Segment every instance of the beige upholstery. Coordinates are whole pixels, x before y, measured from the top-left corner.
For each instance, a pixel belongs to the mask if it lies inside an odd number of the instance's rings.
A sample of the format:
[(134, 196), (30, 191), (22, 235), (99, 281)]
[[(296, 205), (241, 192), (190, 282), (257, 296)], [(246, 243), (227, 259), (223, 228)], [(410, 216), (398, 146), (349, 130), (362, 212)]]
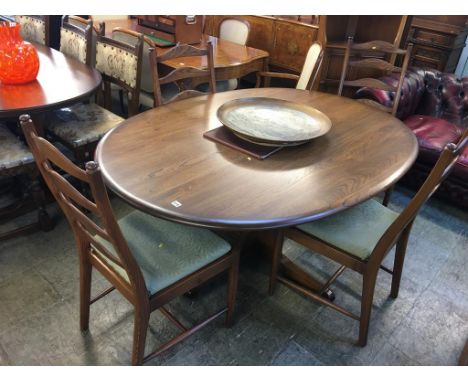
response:
[(322, 50), (321, 44), (317, 43), (313, 43), (309, 49), (302, 69), (301, 74), (296, 86), (296, 89), (305, 90), (310, 80), (310, 78), (316, 66)]
[[(91, 59), (90, 66), (95, 67), (96, 57), (96, 48), (97, 36), (98, 34), (96, 30), (96, 24), (93, 24), (93, 29), (91, 34), (92, 38), (91, 45)], [(76, 19), (70, 18), (67, 20), (69, 24), (79, 27), (79, 28), (84, 30), (87, 26), (87, 24), (80, 21)]]
[[(151, 46), (145, 38), (143, 50), (142, 72), (140, 89), (148, 93), (153, 93), (153, 86), (151, 72), (149, 57), (149, 50)], [(127, 33), (121, 32), (118, 30), (113, 30), (112, 33), (112, 38), (118, 41), (120, 41), (128, 44), (134, 46), (138, 43), (138, 38)]]
[(239, 20), (233, 19), (225, 19), (220, 25), (219, 38), (233, 42), (242, 45), (246, 45), (247, 40), (249, 35), (249, 29), (248, 25), (243, 22)]
[(72, 31), (67, 29), (61, 28), (60, 49), (61, 52), (76, 59), (85, 64), (86, 64), (87, 42), (85, 38), (81, 35)]
[(16, 167), (26, 164), (32, 163), (34, 160), (32, 154), (26, 145), (19, 140), (13, 133), (11, 133), (7, 127), (1, 124), (0, 125), (0, 170), (10, 169)]
[[(220, 23), (219, 38), (230, 41), (237, 44), (242, 45), (246, 45), (247, 40), (249, 35), (249, 29), (248, 25), (241, 21), (236, 19), (226, 19)], [(237, 88), (238, 84), (238, 79), (230, 79), (226, 81), (217, 81), (217, 92), (227, 90), (233, 90)]]
[(46, 26), (44, 21), (30, 16), (20, 15), (15, 16), (15, 21), (21, 25), (20, 32), (23, 39), (30, 42), (40, 43), (38, 44), (46, 45)]
[(96, 69), (102, 73), (120, 80), (130, 87), (135, 88), (136, 85), (138, 57), (125, 50), (113, 46), (109, 46), (103, 42), (98, 42), (96, 48)]

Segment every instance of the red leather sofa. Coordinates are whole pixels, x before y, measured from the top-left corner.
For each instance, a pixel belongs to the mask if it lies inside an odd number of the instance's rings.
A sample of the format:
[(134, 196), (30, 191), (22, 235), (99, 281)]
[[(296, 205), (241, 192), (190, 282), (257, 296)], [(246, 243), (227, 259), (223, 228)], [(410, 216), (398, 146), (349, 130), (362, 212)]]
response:
[[(401, 181), (411, 187), (417, 189), (424, 181), (444, 146), (450, 142), (456, 143), (460, 138), (463, 130), (468, 128), (468, 77), (457, 79), (454, 74), (446, 73), (431, 69), (410, 68), (407, 72), (404, 83), (397, 115), (415, 134), (419, 143), (419, 155), (416, 162), (412, 168)], [(468, 146), (457, 162), (451, 174), (440, 187), (435, 195), (463, 208), (468, 208)], [(355, 97), (372, 99), (386, 106), (391, 105), (395, 93), (369, 88), (361, 88), (356, 93)], [(390, 75), (380, 78), (386, 83), (396, 86), (398, 81), (398, 75)]]

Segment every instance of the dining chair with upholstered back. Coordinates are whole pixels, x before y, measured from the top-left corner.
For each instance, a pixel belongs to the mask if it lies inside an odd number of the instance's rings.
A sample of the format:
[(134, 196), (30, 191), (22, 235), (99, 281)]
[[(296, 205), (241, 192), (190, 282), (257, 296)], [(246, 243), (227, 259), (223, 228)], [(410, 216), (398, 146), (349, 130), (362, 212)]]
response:
[[(66, 22), (69, 24), (79, 28), (82, 30), (87, 30), (88, 25), (92, 25), (91, 32), (90, 50), (91, 52), (90, 62), (88, 65), (95, 67), (95, 60), (97, 37), (99, 35), (104, 35), (105, 25), (104, 23), (98, 23), (100, 22), (95, 23), (91, 18), (87, 19), (79, 16), (74, 15), (66, 16)], [(62, 23), (63, 26), (63, 20)]]
[[(365, 346), (368, 338), (368, 331), (377, 273), (381, 269), (391, 274), (392, 278), (390, 297), (394, 298), (398, 296), (407, 244), (413, 223), (420, 209), (438, 188), (449, 172), (468, 143), (468, 128), (457, 145), (451, 143), (446, 146), (425, 182), (403, 211), (399, 214), (372, 199), (353, 207), (324, 218), (280, 231), (275, 246), (270, 281), (270, 295), (273, 293), (278, 280), (287, 286), (360, 322), (358, 345)], [(283, 276), (278, 275), (284, 237), (291, 239), (319, 254), (342, 265), (323, 286), (318, 293), (310, 290)], [(362, 274), (363, 280), (360, 315), (356, 315), (322, 297), (320, 292), (326, 290), (346, 268)], [(396, 248), (393, 269), (391, 270), (382, 265), (384, 258), (396, 244)]]
[(39, 229), (46, 231), (52, 229), (53, 225), (45, 208), (45, 196), (39, 181), (40, 176), (32, 154), (26, 145), (9, 128), (6, 124), (0, 123), (0, 184), (1, 198), (2, 202), (0, 206), (0, 224), (10, 222), (14, 219), (26, 213), (35, 209), (38, 211), (38, 217), (36, 222), (23, 224), (19, 226), (12, 225), (10, 229), (0, 231), (0, 240), (6, 240), (23, 234), (27, 234), (35, 231)]
[[(345, 87), (355, 88), (359, 89), (365, 87), (379, 89), (389, 91), (394, 93), (392, 105), (384, 106), (375, 101), (364, 98), (358, 99), (358, 101), (366, 104), (396, 116), (399, 103), (401, 96), (403, 83), (410, 58), (413, 44), (408, 44), (407, 49), (401, 49), (388, 42), (379, 40), (361, 43), (354, 43), (354, 38), (348, 37), (338, 90), (338, 95), (342, 95), (343, 91)], [(394, 72), (399, 72), (399, 76), (392, 85), (386, 83), (376, 78)], [(393, 186), (386, 190), (382, 204), (387, 206), (393, 190)], [(399, 57), (403, 57), (402, 67), (395, 66), (393, 63)], [(353, 78), (347, 79), (350, 75)]]
[(60, 33), (60, 51), (66, 55), (72, 57), (85, 64), (90, 66), (92, 63), (92, 53), (93, 49), (92, 42), (93, 25), (91, 20), (82, 19), (86, 24), (78, 26), (78, 21), (72, 22), (72, 20), (76, 20), (77, 16), (73, 16), (63, 15)]
[(39, 44), (49, 46), (49, 16), (23, 15), (15, 15), (15, 22), (21, 25), (20, 33), (23, 39), (30, 42)]
[(219, 29), (218, 34), (219, 38), (233, 42), (240, 45), (247, 45), (248, 40), (250, 33), (250, 24), (247, 20), (231, 17), (225, 17), (219, 25)]
[(141, 73), (142, 57), (143, 35), (140, 34), (139, 42), (135, 47), (104, 36), (99, 35), (96, 47), (96, 69), (102, 74), (103, 82), (98, 93), (102, 106), (92, 102), (77, 104), (54, 112), (49, 120), (46, 128), (50, 135), (72, 151), (78, 164), (83, 168), (86, 161), (91, 159), (95, 148), (101, 137), (111, 129), (124, 120), (122, 117), (112, 112), (111, 83), (130, 93), (128, 113), (130, 117), (139, 111), (139, 90)]
[[(73, 164), (51, 144), (43, 138), (39, 137), (29, 116), (23, 114), (20, 118), (22, 129), (43, 177), (66, 217), (74, 234), (80, 262), (80, 327), (82, 331), (88, 331), (90, 306), (116, 288), (133, 306), (135, 311), (132, 361), (134, 365), (142, 364), (178, 343), (222, 314), (226, 313), (226, 325), (231, 326), (236, 295), (239, 253), (238, 247), (231, 249), (231, 245), (207, 229), (188, 226), (156, 218), (136, 210), (117, 221), (113, 213), (98, 163), (88, 162), (84, 170)], [(164, 306), (174, 298), (186, 293), (212, 278), (227, 272), (229, 277), (226, 306), (192, 328), (187, 328)], [(153, 352), (145, 356), (145, 341), (149, 323), (150, 313), (157, 309), (181, 330), (180, 334)], [(100, 272), (113, 286), (91, 300), (91, 273), (93, 268)], [(92, 198), (87, 198), (68, 182), (71, 176), (89, 185)], [(65, 172), (69, 178), (63, 177)]]
[(323, 57), (323, 50), (320, 42), (314, 42), (308, 50), (300, 75), (295, 74), (266, 71), (257, 72), (257, 78), (256, 87), (261, 87), (262, 77), (264, 80), (264, 86), (269, 86), (270, 80), (272, 78), (287, 79), (296, 81), (296, 88), (301, 90), (312, 89), (320, 69)]
[[(209, 93), (216, 93), (216, 86), (213, 56), (213, 48), (211, 42), (208, 41), (205, 48), (197, 48), (193, 46), (185, 44), (179, 44), (158, 56), (153, 48), (150, 49), (150, 58), (153, 81), (154, 103), (154, 107), (163, 105), (178, 100), (206, 94), (206, 92), (193, 89), (192, 80), (202, 80), (209, 83)], [(189, 57), (201, 60), (206, 58), (206, 68), (200, 69), (194, 67), (186, 66), (180, 67), (170, 70), (168, 74), (161, 75), (162, 70), (161, 66), (164, 62), (177, 59), (182, 57), (186, 58)], [(162, 85), (167, 85), (172, 84), (171, 88), (166, 87), (162, 89)]]

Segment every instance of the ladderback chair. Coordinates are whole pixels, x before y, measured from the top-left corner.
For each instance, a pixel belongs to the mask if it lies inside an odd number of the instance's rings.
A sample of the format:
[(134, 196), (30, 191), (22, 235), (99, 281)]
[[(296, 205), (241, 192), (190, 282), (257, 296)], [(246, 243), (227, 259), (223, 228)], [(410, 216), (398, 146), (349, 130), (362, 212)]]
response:
[(139, 91), (141, 72), (143, 37), (140, 33), (139, 44), (133, 46), (99, 35), (96, 47), (96, 69), (101, 73), (103, 80), (99, 93), (102, 106), (92, 102), (78, 104), (55, 111), (48, 122), (47, 129), (50, 135), (72, 151), (77, 162), (83, 167), (85, 162), (92, 158), (95, 147), (104, 134), (124, 120), (122, 117), (110, 111), (112, 107), (112, 103), (110, 91), (111, 84), (115, 84), (131, 94), (131, 100), (129, 104), (129, 116), (136, 114), (139, 109)]
[(36, 43), (43, 45), (49, 46), (49, 16), (23, 15), (15, 15), (15, 22), (21, 25), (20, 32), (23, 39), (29, 42)]
[(66, 55), (72, 57), (85, 64), (91, 66), (92, 62), (92, 53), (93, 49), (92, 42), (93, 24), (91, 20), (86, 20), (82, 19), (86, 24), (77, 26), (78, 22), (71, 23), (78, 17), (74, 16), (63, 15), (60, 33), (60, 51)]
[[(351, 35), (347, 41), (340, 80), (338, 90), (338, 95), (342, 95), (344, 87), (350, 87), (358, 89), (364, 87), (389, 91), (394, 94), (393, 101), (391, 106), (384, 106), (379, 103), (369, 99), (362, 98), (357, 100), (359, 101), (396, 116), (399, 103), (401, 96), (403, 83), (410, 59), (413, 44), (408, 44), (407, 49), (401, 49), (388, 42), (382, 41), (373, 41), (361, 43), (354, 43), (354, 39)], [(400, 74), (393, 84), (386, 83), (375, 77), (380, 77), (384, 74), (393, 73), (397, 72)], [(386, 207), (389, 202), (393, 188), (393, 186), (386, 190), (382, 204)], [(395, 66), (392, 62), (401, 57), (403, 57), (402, 67)], [(347, 79), (350, 73), (354, 79)], [(361, 72), (365, 76), (360, 78)], [(369, 73), (373, 77), (368, 77)]]
[(314, 42), (310, 47), (306, 56), (300, 75), (295, 74), (266, 71), (257, 72), (257, 77), (256, 88), (261, 86), (262, 79), (264, 79), (264, 85), (269, 87), (270, 79), (272, 78), (276, 78), (292, 80), (296, 81), (296, 88), (301, 90), (312, 89), (320, 69), (323, 57), (323, 50), (320, 42)]
[[(38, 218), (36, 222), (16, 227), (0, 233), (0, 240), (5, 240), (23, 234), (33, 232), (39, 229), (46, 231), (52, 229), (52, 222), (45, 208), (45, 196), (42, 188), (39, 182), (39, 173), (32, 154), (26, 145), (14, 134), (10, 130), (6, 125), (0, 123), (0, 184), (1, 194), (2, 204), (0, 208), (0, 223), (5, 223), (34, 209), (38, 209)], [(10, 194), (17, 197), (6, 198)]]
[[(395, 116), (401, 96), (401, 90), (411, 54), (412, 48), (412, 44), (408, 44), (407, 49), (401, 49), (388, 42), (378, 40), (362, 43), (354, 43), (354, 39), (350, 35), (347, 42), (340, 80), (338, 90), (338, 95), (342, 95), (344, 86), (358, 88), (367, 87), (395, 92), (392, 107), (385, 107), (376, 102), (369, 100), (359, 100), (389, 113)], [(395, 84), (390, 85), (376, 78), (370, 77), (347, 79), (348, 74), (352, 71), (354, 77), (359, 76), (361, 72), (366, 74), (370, 73), (380, 77), (384, 73), (400, 72), (400, 75)], [(396, 66), (390, 61), (394, 61), (399, 57), (403, 57), (403, 62), (401, 67)], [(389, 60), (385, 59), (389, 56)]]
[[(192, 80), (197, 79), (202, 79), (207, 81), (209, 85), (209, 93), (216, 93), (213, 53), (213, 48), (211, 42), (207, 42), (206, 48), (198, 48), (185, 44), (178, 44), (169, 50), (158, 56), (153, 48), (150, 49), (150, 58), (153, 81), (154, 103), (154, 107), (159, 106), (175, 101), (206, 94), (206, 92), (196, 90), (192, 88)], [(164, 76), (160, 74), (161, 69), (159, 65), (167, 61), (183, 57), (192, 57), (197, 56), (206, 57), (206, 61), (207, 67), (203, 69), (194, 68), (186, 66), (174, 69)], [(161, 86), (168, 84), (177, 84), (171, 88), (175, 90), (164, 93)]]
[[(226, 325), (231, 325), (236, 294), (239, 252), (239, 248), (231, 249), (231, 245), (209, 230), (179, 224), (156, 218), (136, 210), (118, 221), (114, 216), (98, 163), (88, 162), (84, 171), (73, 164), (50, 143), (37, 135), (30, 117), (24, 114), (20, 119), (23, 131), (42, 175), (65, 215), (73, 231), (80, 260), (80, 329), (86, 331), (89, 325), (90, 305), (116, 288), (133, 305), (135, 310), (132, 364), (139, 365), (168, 349), (226, 312)], [(227, 300), (227, 306), (192, 328), (187, 328), (164, 306), (173, 299), (187, 292), (214, 277), (225, 272), (229, 274)], [(158, 309), (183, 332), (145, 357), (145, 342), (150, 313)], [(91, 272), (93, 268), (100, 272), (113, 286), (91, 300)], [(93, 198), (86, 198), (64, 177), (63, 172), (88, 184)]]
[[(359, 339), (358, 343), (362, 346), (366, 346), (373, 298), (377, 275), (380, 268), (392, 275), (392, 279), (390, 296), (395, 299), (398, 295), (408, 239), (414, 220), (420, 209), (436, 190), (447, 176), (468, 142), (468, 130), (457, 145), (450, 143), (445, 148), (425, 182), (404, 210), (399, 214), (372, 199), (346, 210), (322, 219), (283, 230), (279, 232), (273, 258), (270, 281), (270, 294), (273, 294), (277, 281), (318, 301), (360, 322)], [(317, 293), (302, 286), (284, 276), (278, 275), (278, 269), (282, 254), (282, 248), (284, 237), (291, 239), (319, 254), (337, 262), (342, 265), (323, 286), (321, 291)], [(361, 311), (359, 316), (323, 298), (320, 292), (326, 290), (346, 268), (362, 274), (363, 280), (361, 303)], [(393, 271), (382, 265), (383, 259), (396, 244)]]

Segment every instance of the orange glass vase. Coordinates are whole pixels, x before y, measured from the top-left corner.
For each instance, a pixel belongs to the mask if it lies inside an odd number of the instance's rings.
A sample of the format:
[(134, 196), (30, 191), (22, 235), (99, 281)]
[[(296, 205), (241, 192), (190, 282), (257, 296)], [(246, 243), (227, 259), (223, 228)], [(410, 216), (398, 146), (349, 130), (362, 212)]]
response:
[(39, 70), (39, 59), (38, 54), (34, 46), (28, 42), (23, 41), (20, 35), (20, 24), (14, 23), (2, 22), (0, 25), (0, 83), (7, 84), (23, 84), (35, 80)]

